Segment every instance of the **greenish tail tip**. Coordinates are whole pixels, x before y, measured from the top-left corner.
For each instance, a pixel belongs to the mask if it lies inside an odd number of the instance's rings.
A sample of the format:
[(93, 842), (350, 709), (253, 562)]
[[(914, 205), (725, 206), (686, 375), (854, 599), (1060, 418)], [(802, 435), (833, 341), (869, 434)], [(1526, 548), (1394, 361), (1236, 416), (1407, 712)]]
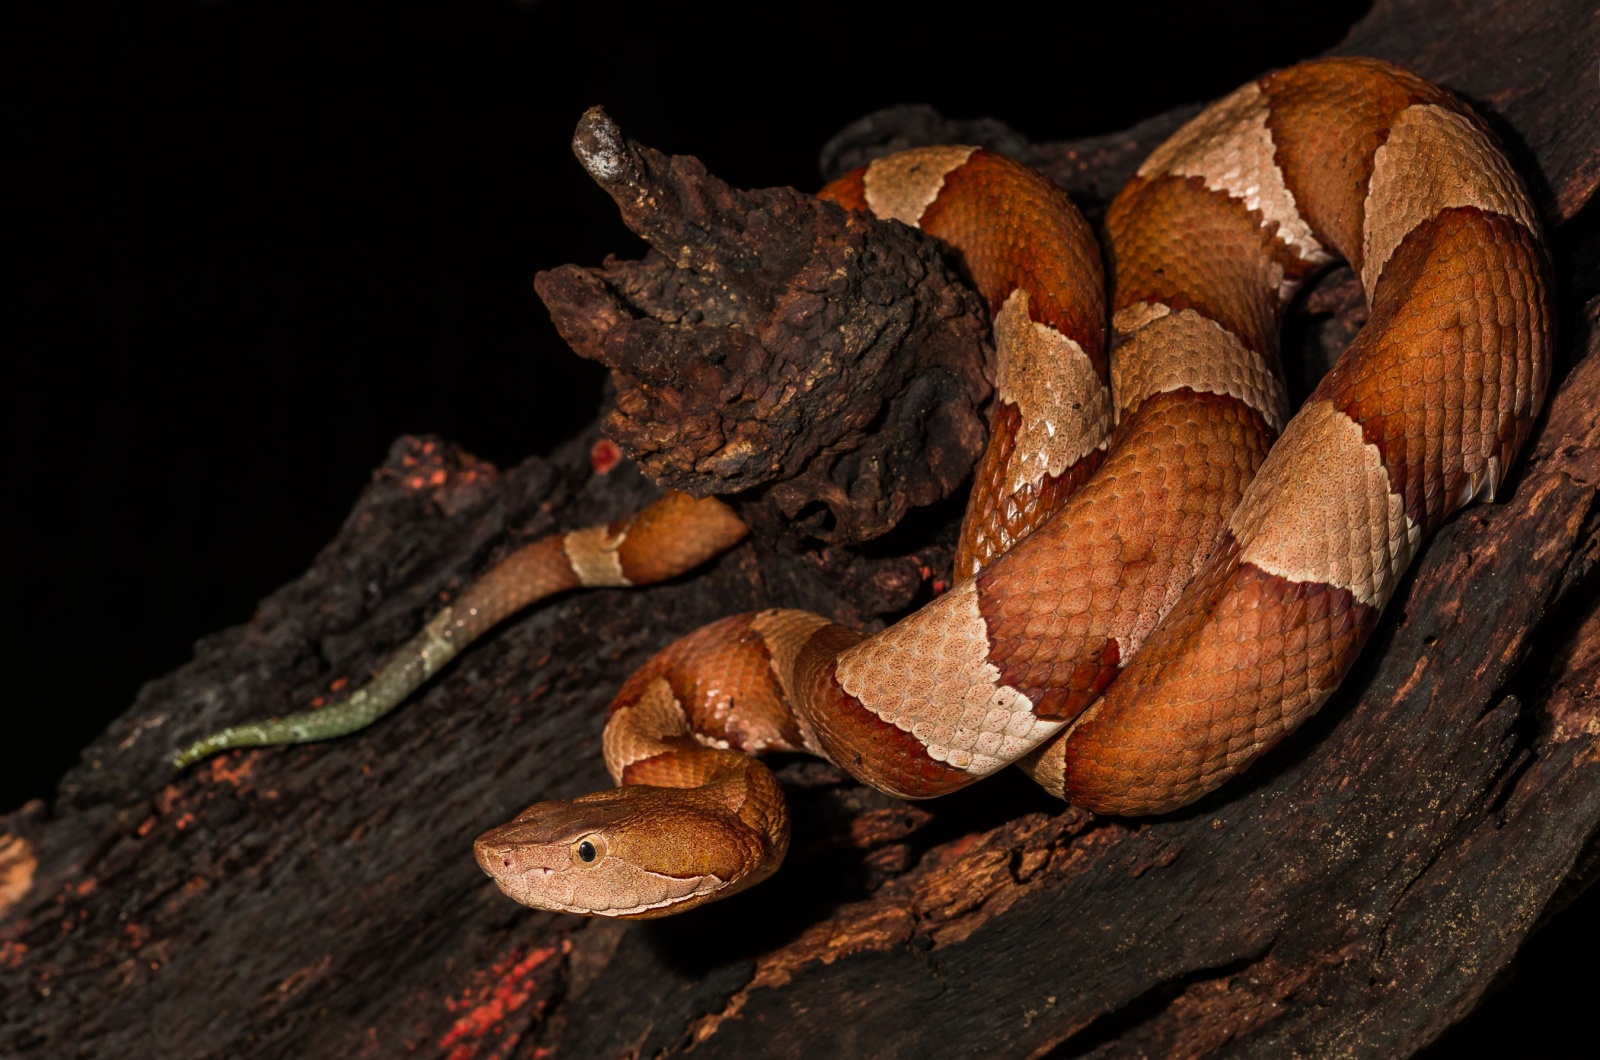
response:
[(265, 741), (247, 739), (245, 731), (246, 727), (241, 726), (220, 730), (192, 743), (173, 756), (172, 765), (175, 770), (181, 770), (195, 762), (232, 747), (261, 743)]
[(223, 729), (197, 740), (175, 754), (172, 760), (173, 769), (179, 770), (222, 751), (240, 747), (281, 745), (322, 741), (355, 732), (366, 727), (393, 707), (403, 697), (374, 697), (363, 688), (343, 702), (323, 709), (293, 714), (269, 721), (246, 723)]

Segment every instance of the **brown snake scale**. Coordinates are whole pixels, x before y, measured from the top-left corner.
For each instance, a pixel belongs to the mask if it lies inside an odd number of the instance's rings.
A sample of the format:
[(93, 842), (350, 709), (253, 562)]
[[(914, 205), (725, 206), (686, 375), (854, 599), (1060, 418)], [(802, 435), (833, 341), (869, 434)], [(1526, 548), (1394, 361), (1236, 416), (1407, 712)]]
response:
[[(788, 813), (774, 777), (750, 755), (778, 749), (822, 754), (865, 783), (905, 798), (935, 797), (1017, 763), (1051, 792), (1097, 812), (1146, 815), (1183, 806), (1238, 773), (1323, 704), (1351, 667), (1408, 565), (1440, 522), (1471, 499), (1493, 497), (1542, 406), (1552, 356), (1549, 264), (1536, 214), (1519, 179), (1476, 115), (1438, 87), (1373, 59), (1308, 61), (1246, 85), (1205, 110), (1150, 155), (1106, 215), (1110, 328), (1096, 240), (1066, 196), (1033, 171), (986, 150), (943, 145), (892, 154), (823, 188), (821, 198), (921, 228), (946, 246), (990, 305), (997, 346), (991, 441), (976, 471), (950, 592), (872, 637), (797, 611), (770, 611), (729, 617), (669, 645), (626, 681), (610, 708), (603, 751), (618, 788), (566, 802), (538, 804), (476, 841), (478, 862), (513, 899), (541, 908), (620, 916), (663, 916), (741, 890), (775, 871), (788, 845)], [(527, 546), (559, 573), (496, 591), (496, 611), (566, 585), (635, 585), (680, 573), (739, 540), (744, 528), (724, 505), (669, 495), (633, 520)], [(1371, 319), (1292, 418), (1277, 360), (1283, 310), (1304, 281), (1333, 260), (1348, 261), (1364, 285)]]

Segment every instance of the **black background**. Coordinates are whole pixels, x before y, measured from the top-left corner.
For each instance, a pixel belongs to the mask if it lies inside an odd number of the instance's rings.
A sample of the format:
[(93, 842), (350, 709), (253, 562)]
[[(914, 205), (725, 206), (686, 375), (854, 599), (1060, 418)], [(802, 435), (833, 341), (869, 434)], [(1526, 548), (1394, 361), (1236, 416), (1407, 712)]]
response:
[[(971, 5), (959, 20), (920, 3), (801, 7), (755, 4), (450, 3), (309, 13), (264, 3), (125, 4), (110, 12), (78, 7), (11, 37), (3, 113), (10, 173), (7, 385), (5, 686), (0, 721), (0, 814), (49, 793), (78, 750), (129, 704), (140, 683), (184, 663), (195, 636), (248, 619), (256, 600), (301, 571), (334, 532), (393, 437), (435, 431), (502, 465), (548, 449), (594, 417), (602, 377), (562, 345), (530, 286), (535, 270), (641, 249), (566, 147), (582, 109), (602, 102), (630, 136), (667, 151), (694, 154), (734, 184), (816, 186), (816, 149), (844, 123), (884, 104), (929, 101), (950, 117), (995, 116), (1041, 141), (1111, 131), (1181, 103), (1213, 97), (1262, 72), (1329, 48), (1368, 5), (1337, 0), (1307, 7), (1287, 26), (1281, 4)], [(1438, 1049), (1450, 1055), (1554, 1044), (1596, 995), (1600, 894), (1594, 894), (1531, 943), (1525, 973)]]

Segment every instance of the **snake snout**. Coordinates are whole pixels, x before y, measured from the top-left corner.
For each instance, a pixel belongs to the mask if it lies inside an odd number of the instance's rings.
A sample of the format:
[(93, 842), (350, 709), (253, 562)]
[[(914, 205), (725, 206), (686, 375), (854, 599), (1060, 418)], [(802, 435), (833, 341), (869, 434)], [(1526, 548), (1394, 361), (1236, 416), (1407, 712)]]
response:
[(547, 802), (532, 805), (511, 821), (482, 833), (472, 845), (476, 862), (504, 893), (525, 906), (562, 911), (587, 911), (587, 893), (598, 886), (607, 869), (605, 830), (621, 816), (611, 806), (597, 808), (574, 802)]
[(547, 836), (531, 831), (518, 820), (486, 831), (473, 842), (474, 857), (481, 869), (503, 885), (510, 876), (517, 876), (538, 878), (552, 874), (566, 859), (564, 847), (552, 846)]
[(498, 873), (513, 866), (512, 849), (505, 844), (492, 842), (487, 835), (475, 840), (473, 848), (475, 859), (480, 867), (493, 878)]

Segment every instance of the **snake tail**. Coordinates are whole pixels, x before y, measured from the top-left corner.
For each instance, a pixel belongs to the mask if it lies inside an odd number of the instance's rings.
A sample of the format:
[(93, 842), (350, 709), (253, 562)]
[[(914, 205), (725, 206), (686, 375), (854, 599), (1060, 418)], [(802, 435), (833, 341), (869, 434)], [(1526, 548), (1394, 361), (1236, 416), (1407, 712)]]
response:
[(620, 520), (541, 539), (515, 551), (471, 584), (456, 600), (442, 609), (385, 663), (374, 678), (343, 701), (323, 708), (229, 726), (191, 742), (173, 757), (173, 768), (180, 769), (225, 750), (242, 747), (317, 742), (357, 732), (392, 711), (470, 644), (510, 615), (557, 592), (586, 587), (622, 587), (651, 584), (680, 575), (735, 545), (748, 531), (729, 507), (712, 498), (697, 499), (671, 491), (639, 512)]

